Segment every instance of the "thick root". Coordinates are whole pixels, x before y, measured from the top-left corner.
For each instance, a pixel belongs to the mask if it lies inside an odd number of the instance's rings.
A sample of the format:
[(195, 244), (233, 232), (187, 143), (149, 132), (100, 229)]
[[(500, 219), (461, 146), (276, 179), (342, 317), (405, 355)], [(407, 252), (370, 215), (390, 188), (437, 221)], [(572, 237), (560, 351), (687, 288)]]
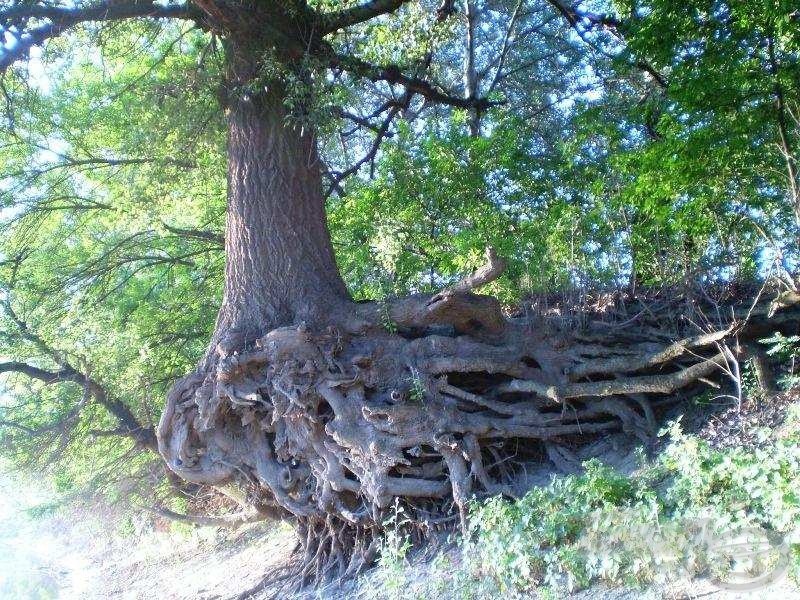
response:
[[(421, 533), (465, 519), (468, 499), (501, 493), (512, 495), (528, 466), (548, 459), (567, 472), (580, 468), (573, 448), (612, 431), (624, 431), (647, 445), (654, 439), (659, 407), (677, 396), (675, 392), (719, 378), (739, 339), (764, 332), (768, 306), (747, 309), (747, 321), (733, 319), (714, 330), (693, 333), (630, 320), (624, 325), (593, 324), (575, 329), (554, 318), (504, 319), (495, 300), (459, 289), (432, 297), (411, 297), (388, 306), (357, 305), (353, 324), (313, 331), (304, 326), (279, 328), (264, 335), (250, 348), (219, 344), (199, 370), (175, 384), (159, 427), (159, 448), (172, 470), (189, 481), (214, 485), (235, 482), (247, 490), (250, 503), (264, 514), (293, 519), (298, 526), (304, 558), (295, 574), (305, 581), (358, 572), (374, 556), (377, 537), (397, 500), (411, 522)], [(797, 327), (797, 314), (775, 321), (777, 327)], [(387, 312), (393, 318), (389, 328), (384, 321)]]

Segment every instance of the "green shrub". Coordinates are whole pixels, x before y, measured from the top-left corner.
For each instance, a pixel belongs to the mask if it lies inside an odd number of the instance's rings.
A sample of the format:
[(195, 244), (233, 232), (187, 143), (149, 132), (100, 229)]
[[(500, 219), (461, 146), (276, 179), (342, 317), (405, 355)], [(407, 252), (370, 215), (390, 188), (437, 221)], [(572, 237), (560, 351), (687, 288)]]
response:
[(633, 587), (664, 583), (698, 575), (721, 576), (728, 567), (718, 547), (720, 540), (740, 539), (749, 530), (777, 536), (790, 544), (790, 572), (796, 580), (800, 572), (800, 431), (796, 425), (800, 411), (789, 409), (789, 435), (762, 448), (716, 450), (699, 437), (683, 433), (678, 420), (661, 433), (670, 438), (667, 447), (657, 459), (628, 477), (594, 460), (586, 462), (584, 474), (553, 477), (549, 485), (533, 489), (514, 503), (498, 496), (472, 505), (468, 538), (462, 541), (460, 552), (424, 566), (426, 574), (412, 578), (408, 564), (409, 539), (402, 534), (403, 514), (396, 514), (381, 553), (378, 597), (456, 599), (509, 598), (522, 597), (535, 586), (554, 596), (601, 581)]
[(777, 331), (773, 336), (759, 341), (763, 344), (768, 345), (767, 354), (778, 358), (781, 363), (789, 365), (789, 370), (779, 381), (783, 388), (788, 390), (794, 387), (800, 386), (800, 375), (796, 371), (798, 363), (800, 363), (800, 336), (796, 335), (792, 336), (785, 336)]
[(684, 434), (677, 422), (668, 429), (672, 441), (656, 462), (627, 477), (594, 461), (587, 462), (584, 475), (553, 478), (549, 486), (532, 490), (516, 503), (497, 498), (475, 505), (471, 514), (472, 537), (466, 544), (466, 553), (477, 577), (491, 577), (504, 590), (522, 590), (538, 585), (572, 589), (581, 588), (596, 580), (635, 586), (701, 574), (715, 575), (716, 558), (709, 555), (709, 544), (719, 535), (731, 535), (754, 527), (776, 533), (795, 543), (800, 522), (800, 448), (794, 435), (762, 449), (716, 451), (700, 438)]

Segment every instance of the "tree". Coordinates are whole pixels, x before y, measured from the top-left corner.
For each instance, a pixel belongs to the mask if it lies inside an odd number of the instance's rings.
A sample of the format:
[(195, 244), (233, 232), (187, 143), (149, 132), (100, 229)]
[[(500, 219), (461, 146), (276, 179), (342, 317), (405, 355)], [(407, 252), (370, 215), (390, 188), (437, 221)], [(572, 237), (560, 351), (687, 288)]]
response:
[[(527, 87), (519, 75), (532, 67), (508, 50), (515, 41), (548, 29), (557, 17), (577, 32), (577, 39), (561, 39), (554, 58), (562, 58), (576, 44), (596, 45), (599, 31), (621, 45), (626, 30), (622, 21), (552, 0), (545, 9), (520, 2), (466, 2), (464, 51), (438, 54), (430, 47), (402, 62), (368, 61), (354, 46), (395, 14), (402, 18), (416, 3), (400, 0), (375, 0), (334, 10), (325, 3), (197, 0), (192, 6), (130, 2), (70, 6), (18, 3), (0, 11), (7, 43), (0, 64), (6, 70), (33, 48), (87, 23), (134, 19), (181, 19), (195, 23), (221, 44), (224, 60), (218, 91), (227, 126), (227, 195), (223, 297), (209, 346), (196, 369), (171, 388), (157, 431), (159, 450), (171, 470), (189, 482), (219, 486), (234, 482), (247, 492), (248, 502), (264, 514), (290, 519), (298, 526), (307, 558), (303, 575), (355, 572), (368, 562), (386, 514), (395, 497), (406, 503), (421, 531), (429, 519), (466, 519), (466, 503), (473, 494), (509, 493), (526, 464), (547, 456), (559, 465), (570, 465), (569, 442), (621, 428), (647, 442), (656, 428), (652, 395), (663, 399), (714, 374), (731, 359), (730, 337), (757, 335), (766, 307), (738, 306), (733, 322), (707, 323), (708, 330), (695, 331), (685, 324), (665, 333), (655, 328), (676, 316), (671, 307), (643, 328), (641, 319), (626, 319), (616, 329), (597, 322), (577, 331), (551, 319), (506, 319), (497, 300), (473, 292), (501, 276), (507, 263), (488, 247), (484, 265), (465, 277), (442, 282), (442, 291), (374, 302), (354, 303), (340, 274), (326, 221), (323, 178), (314, 113), (328, 76), (382, 85), (383, 102), (366, 118), (340, 106), (337, 112), (375, 133), (361, 161), (327, 177), (335, 190), (347, 175), (373, 161), (393, 119), (401, 112), (446, 106), (466, 112), (470, 137), (478, 137), (487, 112)], [(645, 72), (652, 87), (667, 85), (655, 66), (630, 54), (620, 59)], [(438, 81), (436, 57), (460, 65), (461, 85)], [(31, 370), (33, 366), (11, 361), (2, 367), (50, 382), (67, 376)], [(220, 244), (217, 233), (169, 226), (175, 235)], [(431, 13), (433, 22), (445, 22), (463, 8), (446, 1)], [(480, 37), (479, 19), (491, 19), (493, 36)], [(477, 47), (494, 48), (494, 55), (481, 64)], [(484, 190), (490, 178), (480, 176), (476, 186)], [(701, 309), (687, 306), (694, 319)]]

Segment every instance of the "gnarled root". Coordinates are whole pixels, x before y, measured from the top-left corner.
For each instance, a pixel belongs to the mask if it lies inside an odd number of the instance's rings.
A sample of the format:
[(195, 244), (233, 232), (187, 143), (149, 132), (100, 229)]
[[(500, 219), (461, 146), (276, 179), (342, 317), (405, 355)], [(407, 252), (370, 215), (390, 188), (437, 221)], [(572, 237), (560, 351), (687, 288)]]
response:
[[(235, 482), (247, 490), (250, 503), (263, 513), (295, 520), (304, 556), (296, 573), (302, 581), (318, 581), (336, 573), (356, 574), (374, 555), (378, 535), (397, 498), (420, 533), (465, 519), (466, 501), (475, 496), (515, 493), (527, 465), (549, 459), (566, 471), (578, 467), (574, 447), (612, 431), (624, 431), (648, 445), (657, 427), (657, 407), (684, 390), (720, 375), (728, 356), (726, 344), (749, 330), (763, 332), (767, 309), (749, 310), (747, 324), (735, 320), (716, 330), (690, 334), (638, 322), (612, 327), (605, 322), (578, 329), (562, 328), (554, 319), (504, 319), (495, 300), (454, 289), (432, 298), (412, 297), (388, 306), (394, 327), (384, 328), (381, 307), (357, 305), (355, 324), (311, 330), (304, 326), (273, 329), (250, 347), (218, 346), (197, 371), (178, 382), (171, 392), (158, 431), (161, 452), (174, 472), (191, 481), (214, 485)], [(783, 326), (796, 327), (796, 317), (782, 320)]]

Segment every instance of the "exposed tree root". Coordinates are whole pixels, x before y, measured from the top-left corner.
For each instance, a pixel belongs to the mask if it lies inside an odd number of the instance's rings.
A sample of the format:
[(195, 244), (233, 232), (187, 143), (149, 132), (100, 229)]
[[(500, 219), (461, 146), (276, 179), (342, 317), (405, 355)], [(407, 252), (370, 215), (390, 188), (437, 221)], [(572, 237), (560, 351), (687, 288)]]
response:
[(505, 319), (495, 299), (473, 294), (462, 286), (431, 297), (416, 296), (385, 305), (356, 305), (352, 321), (321, 330), (300, 326), (274, 329), (250, 347), (231, 347), (221, 342), (197, 371), (178, 382), (170, 394), (158, 431), (160, 450), (174, 471), (189, 481), (214, 485), (236, 482), (248, 491), (250, 503), (262, 513), (295, 520), (300, 535), (302, 558), (293, 571), (294, 581), (322, 581), (335, 575), (358, 573), (374, 556), (379, 533), (397, 498), (419, 534), (466, 518), (465, 505), (474, 496), (512, 493), (527, 464), (550, 460), (561, 470), (574, 471), (580, 466), (571, 448), (620, 429), (650, 445), (658, 425), (658, 412), (682, 391), (720, 379), (739, 343), (770, 330), (798, 328), (798, 303), (783, 308), (768, 322), (768, 305), (732, 307), (729, 319), (719, 319), (714, 328), (696, 326), (700, 306), (682, 311), (673, 308), (619, 325), (595, 321), (579, 328), (569, 327), (558, 317)]

